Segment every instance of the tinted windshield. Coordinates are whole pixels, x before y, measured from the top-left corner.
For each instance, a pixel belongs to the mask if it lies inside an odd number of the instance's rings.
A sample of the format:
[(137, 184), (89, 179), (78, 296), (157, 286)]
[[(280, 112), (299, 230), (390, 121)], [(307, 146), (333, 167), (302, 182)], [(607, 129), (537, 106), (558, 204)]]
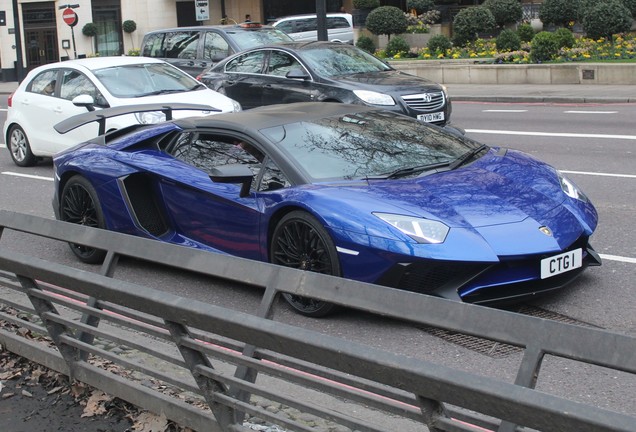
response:
[(464, 137), (453, 135), (437, 127), (425, 124), (409, 117), (383, 111), (374, 111), (315, 120), (311, 122), (294, 123), (266, 129), (261, 131), (284, 150), (300, 169), (315, 181), (377, 177), (385, 176), (396, 171), (416, 167), (424, 167), (450, 163), (474, 148), (479, 148), (481, 144)]
[(347, 75), (358, 73), (364, 73), (391, 70), (389, 66), (373, 56), (362, 50), (350, 45), (344, 44), (335, 46), (326, 46), (306, 49), (302, 51), (302, 55), (306, 62), (320, 75), (328, 77)]
[(292, 38), (282, 31), (277, 29), (262, 29), (257, 31), (227, 31), (227, 33), (238, 46), (243, 50), (263, 45), (289, 42), (293, 42)]
[(167, 64), (161, 63), (148, 63), (144, 64), (127, 65), (104, 68), (94, 71), (96, 77), (108, 90), (114, 97), (129, 98), (165, 93), (180, 92), (191, 90), (197, 87), (199, 83), (187, 74)]

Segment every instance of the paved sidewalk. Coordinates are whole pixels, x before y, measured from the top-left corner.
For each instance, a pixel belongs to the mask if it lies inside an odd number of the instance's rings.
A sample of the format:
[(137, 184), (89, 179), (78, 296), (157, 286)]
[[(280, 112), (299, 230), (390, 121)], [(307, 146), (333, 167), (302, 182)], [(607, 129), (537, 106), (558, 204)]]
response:
[[(447, 84), (449, 95), (455, 101), (513, 102), (546, 103), (636, 103), (636, 85), (587, 85), (583, 84), (561, 85), (552, 85), (514, 84), (506, 85), (484, 84)], [(0, 82), (0, 94), (7, 95), (14, 91), (18, 84), (17, 82)]]

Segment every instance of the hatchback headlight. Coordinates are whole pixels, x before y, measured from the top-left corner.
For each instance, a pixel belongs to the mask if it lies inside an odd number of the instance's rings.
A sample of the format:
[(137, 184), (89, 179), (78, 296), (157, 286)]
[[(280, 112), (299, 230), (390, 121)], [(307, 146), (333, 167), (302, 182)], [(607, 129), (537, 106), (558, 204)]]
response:
[(432, 244), (438, 244), (444, 242), (449, 231), (449, 227), (442, 222), (421, 218), (401, 215), (382, 213), (372, 213), (377, 217), (388, 223), (415, 240), (419, 243)]
[(375, 105), (379, 105), (390, 106), (395, 105), (394, 99), (389, 95), (377, 92), (365, 90), (353, 90), (354, 94), (364, 102), (370, 104)]
[(557, 174), (562, 189), (565, 194), (570, 197), (584, 202), (588, 202), (589, 200), (587, 196), (582, 192), (578, 186), (564, 175), (564, 174), (557, 170)]
[(167, 117), (160, 111), (155, 111), (151, 112), (147, 112), (137, 113), (134, 114), (138, 122), (142, 124), (153, 124), (165, 121)]

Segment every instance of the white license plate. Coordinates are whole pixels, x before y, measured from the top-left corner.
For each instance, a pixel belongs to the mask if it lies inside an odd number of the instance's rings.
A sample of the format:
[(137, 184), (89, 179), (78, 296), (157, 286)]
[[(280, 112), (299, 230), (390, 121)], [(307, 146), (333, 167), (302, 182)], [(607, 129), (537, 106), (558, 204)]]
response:
[(438, 113), (423, 114), (417, 115), (417, 119), (421, 121), (427, 122), (442, 121), (444, 120), (444, 112), (436, 112)]
[(582, 266), (582, 249), (577, 249), (541, 260), (541, 279), (545, 279), (554, 276), (571, 271)]

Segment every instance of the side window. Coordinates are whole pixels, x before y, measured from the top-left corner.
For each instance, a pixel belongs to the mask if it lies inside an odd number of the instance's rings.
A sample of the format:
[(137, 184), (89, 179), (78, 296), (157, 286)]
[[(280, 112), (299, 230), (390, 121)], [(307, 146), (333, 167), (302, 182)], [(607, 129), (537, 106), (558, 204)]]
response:
[(281, 24), (276, 25), (276, 28), (283, 31), (287, 33), (293, 33), (294, 31), (294, 21), (292, 20), (288, 20), (290, 21), (286, 21), (279, 23)]
[(258, 191), (269, 191), (284, 188), (292, 186), (284, 174), (272, 160), (268, 158), (263, 169), (263, 173), (262, 177), (258, 186)]
[(164, 52), (162, 48), (162, 43), (164, 34), (162, 33), (148, 35), (143, 42), (142, 51), (141, 55), (148, 57), (165, 57)]
[(243, 164), (248, 165), (255, 175), (259, 174), (261, 162), (265, 156), (257, 149), (249, 143), (229, 137), (210, 134), (196, 134), (192, 132), (186, 132), (177, 138), (173, 147), (169, 152), (176, 158), (205, 172), (210, 172), (212, 168), (232, 164)]
[(204, 42), (204, 49), (203, 58), (209, 60), (217, 60), (221, 58), (224, 58), (230, 55), (229, 46), (227, 42), (220, 34), (213, 32), (206, 32)]
[(94, 84), (84, 75), (77, 71), (71, 70), (64, 70), (60, 91), (60, 97), (67, 100), (71, 100), (80, 95), (88, 95), (92, 97), (97, 106), (105, 106), (107, 103), (104, 97)]
[(227, 64), (225, 68), (226, 72), (261, 74), (265, 55), (265, 51), (258, 51), (247, 53), (236, 58)]
[(267, 73), (271, 75), (280, 76), (286, 76), (287, 73), (293, 69), (302, 69), (301, 64), (291, 55), (285, 52), (279, 51), (271, 51)]
[(327, 28), (329, 29), (344, 28), (348, 28), (350, 27), (348, 21), (343, 17), (327, 17)]
[(301, 19), (297, 21), (297, 25), (295, 31), (296, 32), (316, 31), (317, 29), (317, 18), (307, 18), (305, 19)]
[(198, 41), (199, 37), (199, 32), (187, 32), (183, 31), (181, 32), (177, 32), (167, 33), (165, 38), (164, 45), (165, 52), (164, 57), (169, 58), (173, 58), (192, 59), (196, 58)]
[(29, 92), (51, 96), (53, 96), (56, 87), (58, 70), (49, 70), (39, 74), (31, 81), (30, 85), (27, 89)]

